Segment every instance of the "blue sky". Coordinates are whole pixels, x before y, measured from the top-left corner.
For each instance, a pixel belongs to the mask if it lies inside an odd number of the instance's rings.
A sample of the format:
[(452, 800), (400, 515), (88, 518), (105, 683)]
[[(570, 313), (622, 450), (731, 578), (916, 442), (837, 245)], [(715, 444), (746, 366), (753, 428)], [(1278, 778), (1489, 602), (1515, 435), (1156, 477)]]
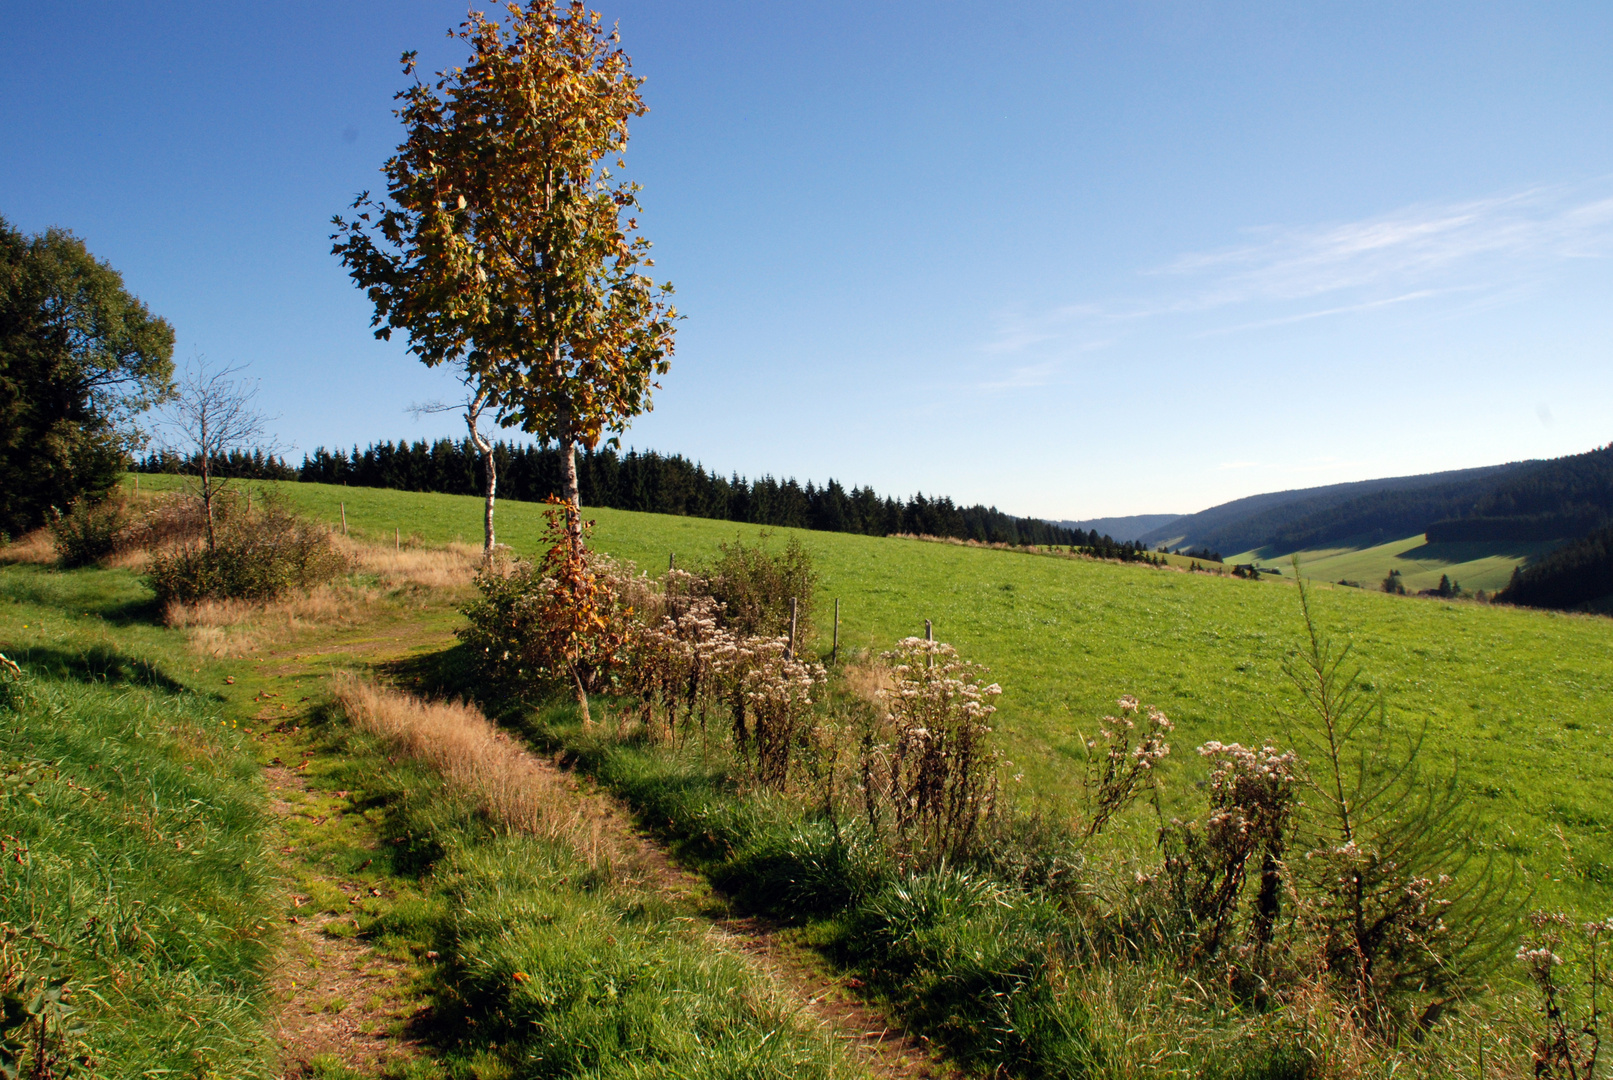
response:
[[(619, 24), (653, 111), (632, 130), (629, 170), (644, 186), (642, 221), (685, 314), (671, 375), (624, 443), (683, 453), (717, 469), (938, 493), (1049, 518), (1189, 511), (1258, 491), (1580, 452), (1613, 440), (1613, 5), (1170, 2), (1029, 5), (631, 2), (601, 6)], [(461, 56), (445, 33), (464, 12), (456, 3), (112, 4), (0, 2), (0, 214), (24, 230), (69, 226), (179, 332), (179, 355), (250, 364), (282, 444), (297, 448), (461, 433), (453, 417), (411, 418), (407, 405), (451, 393), (453, 385), (368, 331), (369, 308), (329, 252), (329, 218), (367, 187), (400, 135), (391, 113), (404, 48), (435, 69)]]

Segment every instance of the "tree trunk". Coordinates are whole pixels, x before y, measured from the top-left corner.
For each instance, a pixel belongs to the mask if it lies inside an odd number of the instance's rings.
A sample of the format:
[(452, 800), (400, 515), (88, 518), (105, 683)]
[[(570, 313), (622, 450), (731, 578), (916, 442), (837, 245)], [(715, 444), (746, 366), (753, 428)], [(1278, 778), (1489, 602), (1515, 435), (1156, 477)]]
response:
[(215, 550), (215, 531), (213, 505), (214, 493), (211, 481), (211, 472), (209, 456), (204, 450), (201, 456), (201, 494), (204, 507), (207, 548), (210, 553)]
[(565, 507), (567, 535), (574, 553), (580, 554), (582, 546), (580, 500), (575, 455), (575, 443), (568, 437), (563, 437), (560, 443), (560, 459)]
[(492, 442), (479, 432), (479, 416), (485, 402), (485, 396), (479, 392), (467, 406), (466, 421), (472, 441), (480, 453), (484, 468), (485, 490), (484, 525), (484, 546), (483, 565), (490, 567), (494, 558), (496, 541), (494, 519), (497, 478)]
[(482, 451), (485, 479), (484, 534), (484, 562), (491, 564), (494, 557), (496, 545), (494, 520), (497, 479), (496, 468), (493, 451), (490, 445)]

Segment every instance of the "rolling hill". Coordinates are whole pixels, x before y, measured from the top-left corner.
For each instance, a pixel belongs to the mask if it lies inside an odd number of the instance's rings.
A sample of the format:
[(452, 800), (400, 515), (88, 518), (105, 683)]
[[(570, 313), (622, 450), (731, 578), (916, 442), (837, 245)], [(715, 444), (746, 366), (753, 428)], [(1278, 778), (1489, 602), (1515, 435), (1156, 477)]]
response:
[(1145, 514), (1137, 515), (1098, 518), (1076, 521), (1066, 520), (1053, 523), (1068, 529), (1085, 532), (1096, 532), (1118, 541), (1139, 540), (1145, 535), (1161, 529), (1182, 518), (1181, 514)]
[[(1228, 561), (1278, 568), (1297, 552), (1306, 576), (1373, 584), (1398, 569), (1407, 589), (1431, 588), (1446, 574), (1470, 589), (1496, 590), (1508, 584), (1513, 570), (1534, 563), (1559, 547), (1613, 524), (1613, 445), (1582, 454), (1466, 470), (1376, 480), (1259, 495), (1223, 504), (1164, 524), (1141, 537), (1144, 543), (1180, 549), (1201, 546), (1234, 553)], [(1595, 584), (1548, 589), (1540, 595), (1580, 595)], [(1563, 564), (1589, 567), (1594, 559)]]

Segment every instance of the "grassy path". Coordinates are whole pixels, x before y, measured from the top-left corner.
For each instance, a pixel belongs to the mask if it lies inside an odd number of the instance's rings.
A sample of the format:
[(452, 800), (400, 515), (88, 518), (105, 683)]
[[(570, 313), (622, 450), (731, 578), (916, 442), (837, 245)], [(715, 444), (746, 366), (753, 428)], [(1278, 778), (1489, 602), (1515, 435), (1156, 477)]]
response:
[[(269, 1030), (279, 1049), (282, 1077), (421, 1077), (442, 1075), (432, 1047), (444, 1019), (432, 1014), (431, 971), (438, 958), (427, 936), (407, 932), (419, 910), (436, 904), (421, 879), (398, 871), (397, 859), (387, 857), (389, 814), (384, 797), (364, 787), (339, 745), (314, 733), (329, 708), (324, 678), (337, 667), (412, 683), (411, 672), (452, 643), (450, 614), (461, 598), (451, 591), (421, 603), (370, 606), (367, 619), (330, 626), (307, 625), (276, 640), (260, 632), (247, 656), (226, 663), (227, 695), (251, 711), (275, 824), (273, 845), (281, 860), (284, 923), (272, 968), (273, 1015)], [(856, 982), (834, 974), (819, 956), (764, 920), (736, 917), (702, 879), (677, 866), (620, 804), (540, 758), (551, 785), (570, 794), (607, 848), (631, 851), (642, 881), (712, 948), (741, 959), (803, 1029), (833, 1040), (857, 1073), (896, 1080), (955, 1076), (925, 1041), (909, 1036), (857, 993)]]

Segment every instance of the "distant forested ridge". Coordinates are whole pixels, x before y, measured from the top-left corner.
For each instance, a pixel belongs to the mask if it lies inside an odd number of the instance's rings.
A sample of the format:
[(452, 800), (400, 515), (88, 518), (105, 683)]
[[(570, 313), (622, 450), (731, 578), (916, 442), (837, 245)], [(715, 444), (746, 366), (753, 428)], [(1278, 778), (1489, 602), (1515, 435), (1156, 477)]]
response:
[[(1007, 514), (991, 506), (958, 506), (950, 498), (915, 495), (902, 502), (865, 487), (848, 489), (833, 479), (820, 486), (765, 476), (755, 480), (711, 473), (680, 455), (603, 449), (576, 455), (582, 505), (780, 526), (871, 535), (918, 534), (994, 543), (1119, 548), (1108, 536)], [(469, 440), (379, 442), (351, 452), (318, 448), (297, 466), (264, 454), (233, 453), (217, 467), (221, 475), (252, 479), (277, 479), (477, 496), (482, 492), (479, 456)], [(539, 503), (560, 491), (560, 460), (555, 448), (499, 442), (493, 450), (500, 497)], [(133, 467), (139, 472), (187, 473), (196, 471), (195, 463), (168, 452), (140, 458)]]
[(1496, 596), (1497, 601), (1525, 606), (1569, 610), (1613, 610), (1613, 527), (1606, 527), (1553, 552), (1536, 565), (1515, 571), (1511, 583)]
[(1413, 477), (1403, 477), (1256, 496), (1186, 517), (1141, 538), (1148, 543), (1175, 538), (1177, 544), (1205, 545), (1233, 552), (1263, 549), (1274, 555), (1344, 543), (1375, 544), (1425, 532), (1428, 542), (1475, 541), (1496, 542), (1570, 540), (1613, 522), (1613, 445), (1579, 455)]
[(1613, 445), (1598, 450), (1539, 463), (1537, 467), (1507, 478), (1483, 494), (1461, 515), (1432, 523), (1427, 531), (1429, 541), (1444, 540), (1532, 541), (1582, 537), (1613, 523)]

